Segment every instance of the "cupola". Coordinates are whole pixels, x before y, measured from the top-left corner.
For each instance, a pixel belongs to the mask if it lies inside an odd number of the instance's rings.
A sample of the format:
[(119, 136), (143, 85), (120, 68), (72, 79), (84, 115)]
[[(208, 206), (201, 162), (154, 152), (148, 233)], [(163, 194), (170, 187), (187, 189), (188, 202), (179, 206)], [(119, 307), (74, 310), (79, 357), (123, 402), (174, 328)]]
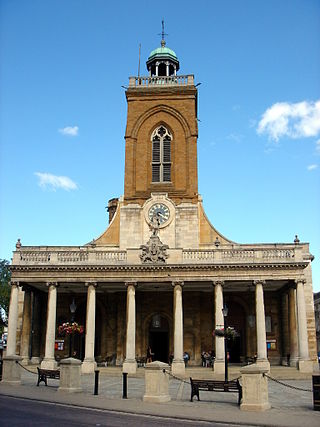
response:
[(164, 25), (162, 22), (162, 34), (161, 47), (156, 49), (151, 52), (146, 63), (150, 76), (171, 76), (176, 75), (176, 73), (179, 69), (179, 62), (175, 52), (166, 46), (166, 43), (164, 39)]

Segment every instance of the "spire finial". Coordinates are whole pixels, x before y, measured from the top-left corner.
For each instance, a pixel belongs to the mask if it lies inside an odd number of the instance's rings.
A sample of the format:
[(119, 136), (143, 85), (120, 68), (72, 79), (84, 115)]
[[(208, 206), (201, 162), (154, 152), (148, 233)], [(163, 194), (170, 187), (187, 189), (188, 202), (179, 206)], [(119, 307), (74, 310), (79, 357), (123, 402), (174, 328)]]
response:
[(164, 36), (169, 34), (165, 33), (164, 26), (164, 19), (162, 19), (162, 33), (157, 35), (161, 35), (162, 37), (161, 43), (161, 47), (165, 47), (166, 43), (164, 37), (166, 37)]

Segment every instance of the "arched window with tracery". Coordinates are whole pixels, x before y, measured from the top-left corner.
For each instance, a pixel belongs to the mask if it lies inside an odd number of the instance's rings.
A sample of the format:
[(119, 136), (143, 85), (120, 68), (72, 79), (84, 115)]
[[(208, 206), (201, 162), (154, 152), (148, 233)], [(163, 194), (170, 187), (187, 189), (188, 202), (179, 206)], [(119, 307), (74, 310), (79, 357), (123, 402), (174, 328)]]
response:
[(171, 148), (172, 136), (169, 130), (162, 125), (157, 128), (154, 131), (151, 138), (152, 142), (152, 182), (171, 182)]

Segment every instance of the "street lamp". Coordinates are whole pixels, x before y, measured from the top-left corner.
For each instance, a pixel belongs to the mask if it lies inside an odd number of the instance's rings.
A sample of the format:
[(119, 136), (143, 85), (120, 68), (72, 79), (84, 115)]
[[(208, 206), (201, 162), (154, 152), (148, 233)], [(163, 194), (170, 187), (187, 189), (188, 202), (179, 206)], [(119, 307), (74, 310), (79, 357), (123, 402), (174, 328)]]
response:
[[(75, 314), (77, 307), (77, 306), (75, 302), (74, 297), (72, 301), (72, 302), (69, 307), (70, 308), (71, 318), (71, 325), (74, 321)], [(72, 349), (73, 337), (73, 333), (71, 333), (69, 337), (69, 357), (72, 357)]]
[[(229, 382), (228, 381), (228, 361), (227, 342), (227, 337), (225, 334), (224, 338), (224, 342), (225, 358), (225, 383)], [(222, 311), (224, 318), (224, 331), (226, 335), (227, 327), (227, 322), (228, 308), (225, 304), (222, 310)]]

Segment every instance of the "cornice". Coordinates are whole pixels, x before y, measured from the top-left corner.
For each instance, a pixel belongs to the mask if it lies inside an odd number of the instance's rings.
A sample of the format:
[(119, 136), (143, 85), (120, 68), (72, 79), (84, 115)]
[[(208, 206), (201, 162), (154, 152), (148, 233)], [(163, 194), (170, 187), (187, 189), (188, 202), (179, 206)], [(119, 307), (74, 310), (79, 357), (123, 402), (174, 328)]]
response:
[(13, 272), (26, 271), (34, 272), (43, 271), (57, 272), (60, 271), (111, 271), (161, 271), (182, 270), (186, 271), (217, 270), (238, 270), (277, 269), (305, 269), (310, 264), (307, 262), (296, 262), (294, 263), (269, 263), (225, 264), (164, 264), (124, 265), (19, 265), (11, 266), (10, 270)]

